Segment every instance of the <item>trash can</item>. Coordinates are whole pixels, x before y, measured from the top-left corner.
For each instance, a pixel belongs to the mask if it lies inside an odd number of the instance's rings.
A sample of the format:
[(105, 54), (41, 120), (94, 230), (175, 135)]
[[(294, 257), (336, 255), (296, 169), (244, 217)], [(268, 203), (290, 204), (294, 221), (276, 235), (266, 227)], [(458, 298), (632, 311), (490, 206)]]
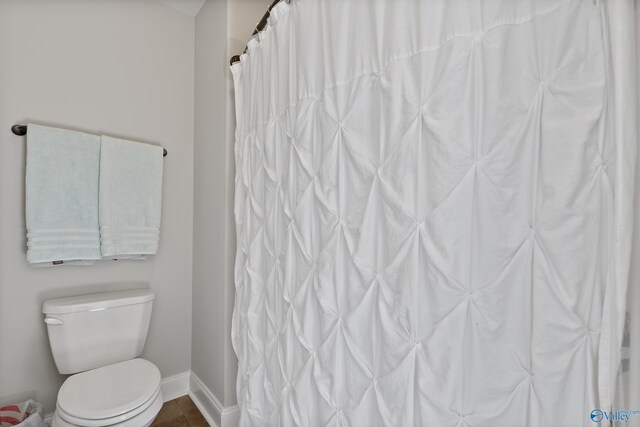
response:
[(0, 427), (12, 427), (16, 426), (21, 427), (46, 427), (44, 420), (44, 410), (43, 405), (32, 400), (28, 400), (23, 402), (0, 407)]

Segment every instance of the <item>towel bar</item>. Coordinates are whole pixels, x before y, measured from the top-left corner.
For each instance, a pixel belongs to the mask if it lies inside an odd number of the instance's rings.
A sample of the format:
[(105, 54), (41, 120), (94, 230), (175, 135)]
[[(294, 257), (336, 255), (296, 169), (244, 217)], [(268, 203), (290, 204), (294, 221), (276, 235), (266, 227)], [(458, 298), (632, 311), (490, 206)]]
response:
[[(11, 130), (14, 134), (19, 136), (23, 136), (27, 134), (27, 125), (12, 125)], [(163, 156), (166, 157), (168, 153), (166, 149), (163, 148)]]

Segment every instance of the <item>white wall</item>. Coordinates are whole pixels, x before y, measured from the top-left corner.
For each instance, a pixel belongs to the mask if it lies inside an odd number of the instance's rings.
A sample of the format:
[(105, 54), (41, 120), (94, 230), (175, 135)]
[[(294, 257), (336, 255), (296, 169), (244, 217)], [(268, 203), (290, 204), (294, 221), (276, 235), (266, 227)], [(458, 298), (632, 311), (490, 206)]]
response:
[[(191, 353), (191, 292), (192, 270), (194, 71), (194, 19), (151, 0), (126, 1), (122, 0), (0, 0), (0, 403), (17, 401), (30, 396), (46, 404), (46, 412), (53, 411), (57, 391), (64, 378), (57, 374), (50, 352), (40, 309), (42, 301), (50, 297), (124, 287), (126, 282), (146, 282), (157, 294), (144, 356), (158, 365), (164, 378), (190, 369)], [(25, 141), (10, 132), (10, 125), (29, 121), (62, 126), (94, 133), (100, 132), (164, 145), (169, 153), (165, 163), (161, 241), (158, 255), (146, 261), (105, 262), (88, 267), (29, 268), (25, 261), (24, 187)]]
[(237, 360), (231, 344), (230, 333), (235, 291), (234, 283), (235, 239), (233, 211), (235, 108), (233, 100), (233, 84), (228, 62), (232, 55), (242, 52), (257, 23), (266, 11), (271, 0), (207, 0), (196, 19), (196, 51), (195, 82), (196, 88), (195, 155), (194, 219), (193, 310), (193, 335), (192, 370), (215, 397), (224, 411), (236, 405), (236, 389)]

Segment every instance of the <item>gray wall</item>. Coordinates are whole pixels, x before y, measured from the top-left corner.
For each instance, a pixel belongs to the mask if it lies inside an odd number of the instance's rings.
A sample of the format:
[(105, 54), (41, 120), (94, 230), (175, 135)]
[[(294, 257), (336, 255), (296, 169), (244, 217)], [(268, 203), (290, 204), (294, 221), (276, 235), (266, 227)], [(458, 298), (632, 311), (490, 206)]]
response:
[(231, 322), (234, 300), (234, 280), (235, 240), (233, 210), (234, 178), (234, 156), (235, 108), (233, 100), (233, 84), (229, 67), (229, 59), (233, 54), (241, 53), (255, 26), (266, 11), (272, 0), (207, 0), (196, 19), (196, 59), (195, 74), (196, 100), (194, 186), (194, 229), (192, 370), (226, 409), (236, 404), (236, 386), (237, 360), (230, 341)]
[[(190, 369), (191, 355), (191, 314), (193, 187), (194, 53), (194, 19), (151, 0), (128, 1), (120, 0), (0, 0), (0, 390), (0, 403), (17, 401), (30, 396), (46, 404), (46, 413), (53, 412), (57, 390), (64, 378), (57, 373), (51, 356), (41, 313), (41, 301), (56, 296), (126, 287), (125, 282), (147, 283), (156, 293), (152, 322), (144, 356), (158, 365), (164, 378)], [(165, 163), (161, 241), (158, 255), (146, 261), (110, 261), (87, 267), (29, 268), (25, 261), (24, 188), (25, 143), (23, 137), (14, 136), (9, 130), (11, 125), (29, 121), (62, 126), (97, 133), (104, 133), (164, 145), (169, 153)]]
[(193, 287), (192, 370), (223, 405), (225, 400), (223, 371), (225, 364), (224, 346), (225, 338), (225, 305), (224, 288), (226, 269), (228, 264), (224, 229), (227, 183), (225, 178), (226, 148), (226, 87), (225, 82), (226, 62), (226, 1), (210, 0), (205, 3), (196, 18), (195, 29), (195, 101), (196, 105), (194, 161), (194, 231)]

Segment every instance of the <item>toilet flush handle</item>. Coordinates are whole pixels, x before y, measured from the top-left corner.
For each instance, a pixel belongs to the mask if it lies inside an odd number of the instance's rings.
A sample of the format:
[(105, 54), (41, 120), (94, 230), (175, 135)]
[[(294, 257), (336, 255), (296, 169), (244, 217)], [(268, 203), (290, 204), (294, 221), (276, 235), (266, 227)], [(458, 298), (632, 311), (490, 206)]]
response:
[(60, 325), (64, 323), (63, 321), (57, 318), (51, 317), (46, 317), (44, 320), (44, 322), (48, 325)]

